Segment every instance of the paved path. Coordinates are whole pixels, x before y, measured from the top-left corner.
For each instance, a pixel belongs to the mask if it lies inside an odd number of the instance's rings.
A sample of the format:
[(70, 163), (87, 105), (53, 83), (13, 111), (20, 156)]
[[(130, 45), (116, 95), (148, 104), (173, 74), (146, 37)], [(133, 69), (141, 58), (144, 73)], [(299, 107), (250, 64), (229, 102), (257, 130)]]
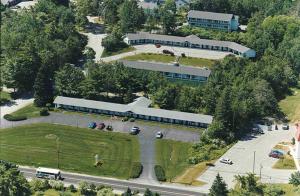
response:
[[(140, 183), (124, 180), (115, 179), (86, 175), (71, 173), (62, 171), (63, 182), (67, 185), (71, 184), (78, 185), (80, 181), (85, 181), (89, 183), (92, 183), (96, 185), (102, 185), (111, 186), (114, 190), (118, 190), (125, 191), (129, 186), (133, 190), (138, 190), (144, 192), (147, 187), (152, 191), (160, 193), (163, 196), (199, 196), (204, 195), (195, 188), (181, 185), (177, 185), (159, 184), (155, 185), (144, 183)], [(20, 167), (20, 171), (24, 174), (26, 178), (31, 179), (35, 177), (35, 168), (24, 167)]]
[(104, 47), (102, 45), (102, 40), (105, 36), (106, 38), (106, 34), (102, 34), (86, 33), (82, 33), (82, 34), (87, 36), (88, 38), (88, 42), (87, 46), (91, 48), (96, 52), (95, 57), (95, 61), (100, 61), (102, 53), (103, 53)]
[[(262, 182), (269, 183), (288, 183), (289, 177), (296, 170), (285, 170), (273, 169), (272, 167), (278, 159), (270, 158), (268, 154), (274, 146), (280, 142), (286, 141), (289, 142), (295, 133), (295, 127), (290, 124), (291, 130), (282, 130), (280, 125), (278, 130), (274, 130), (274, 126), (272, 131), (265, 131), (264, 135), (249, 136), (236, 144), (223, 155), (222, 157), (231, 159), (233, 161), (233, 165), (229, 165), (223, 164), (218, 161), (216, 162), (215, 167), (211, 167), (197, 179), (208, 183), (202, 187), (208, 190), (218, 172), (222, 176), (230, 188), (233, 188), (234, 184), (234, 176), (239, 174), (242, 175), (253, 171), (253, 163), (254, 165), (254, 172), (259, 176), (261, 170)], [(254, 151), (255, 153), (255, 162), (254, 159)]]

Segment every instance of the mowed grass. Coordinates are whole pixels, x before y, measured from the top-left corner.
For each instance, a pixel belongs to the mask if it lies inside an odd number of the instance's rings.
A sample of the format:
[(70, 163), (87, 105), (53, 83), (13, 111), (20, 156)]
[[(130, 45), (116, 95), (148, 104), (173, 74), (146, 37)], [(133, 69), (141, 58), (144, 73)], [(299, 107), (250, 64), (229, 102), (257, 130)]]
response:
[(185, 169), (189, 167), (190, 165), (187, 161), (189, 153), (188, 152), (192, 144), (188, 143), (169, 140), (162, 139), (164, 140), (157, 140), (156, 143), (156, 164), (160, 165), (164, 168), (166, 175), (167, 181), (168, 181), (172, 182), (175, 178), (177, 176), (182, 173)]
[(11, 115), (16, 116), (26, 116), (28, 118), (39, 117), (40, 115), (40, 111), (42, 108), (37, 107), (32, 104), (30, 104), (12, 113), (11, 114)]
[[(176, 59), (176, 57), (168, 55), (160, 54), (146, 53), (143, 53), (139, 54), (135, 54), (137, 55), (130, 56), (123, 58), (124, 60), (135, 61), (141, 60), (146, 61), (152, 61), (166, 63), (171, 63), (175, 61)], [(185, 57), (179, 59), (179, 63), (182, 65), (186, 65), (200, 67), (205, 67), (209, 68), (213, 65), (215, 61), (208, 59), (197, 58), (191, 57)]]
[(294, 161), (292, 157), (288, 155), (285, 155), (283, 159), (279, 159), (273, 166), (274, 169), (296, 169), (296, 167)]
[(135, 47), (129, 46), (125, 48), (122, 48), (122, 49), (112, 52), (105, 50), (103, 52), (101, 56), (102, 58), (116, 55), (123, 53), (134, 51), (137, 49), (133, 48)]
[[(139, 162), (139, 143), (136, 137), (124, 134), (112, 132), (107, 132), (82, 128), (78, 128), (66, 126), (50, 124), (35, 124), (6, 129), (0, 129), (0, 157), (5, 160), (24, 165), (40, 166), (53, 168), (57, 168), (58, 159), (57, 146), (59, 146), (59, 168), (63, 170), (94, 175), (108, 176), (126, 179), (130, 177), (132, 162)], [(96, 153), (103, 162), (101, 167), (94, 167)], [(57, 138), (59, 138), (57, 143)]]
[(0, 103), (1, 105), (6, 103), (12, 100), (11, 94), (7, 92), (3, 91), (0, 91)]
[(291, 89), (292, 93), (292, 94), (288, 96), (284, 99), (279, 102), (279, 105), (281, 109), (291, 122), (295, 122), (300, 121), (300, 81), (298, 84), (298, 87), (294, 88)]

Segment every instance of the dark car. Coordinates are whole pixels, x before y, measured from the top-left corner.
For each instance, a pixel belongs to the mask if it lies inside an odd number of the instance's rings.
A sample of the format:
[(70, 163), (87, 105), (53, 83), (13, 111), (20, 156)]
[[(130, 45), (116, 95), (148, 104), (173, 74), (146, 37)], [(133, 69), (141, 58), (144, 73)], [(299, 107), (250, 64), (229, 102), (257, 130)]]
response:
[(282, 129), (285, 130), (289, 130), (289, 124), (286, 123), (282, 125)]
[(131, 131), (130, 129), (130, 134), (135, 135), (137, 135), (140, 131), (139, 127), (132, 127)]
[(252, 128), (252, 132), (258, 134), (264, 134), (264, 131), (258, 126), (256, 126)]
[(111, 131), (113, 130), (113, 127), (110, 125), (109, 124), (106, 128), (106, 130)]
[(278, 158), (282, 158), (283, 157), (283, 153), (277, 150), (273, 150), (269, 153), (269, 157)]
[(98, 123), (97, 128), (98, 129), (102, 130), (103, 129), (105, 128), (105, 124), (103, 123)]
[(159, 44), (155, 44), (156, 49), (157, 48), (160, 48), (162, 46)]
[(97, 125), (96, 122), (91, 122), (88, 124), (88, 128), (94, 129)]

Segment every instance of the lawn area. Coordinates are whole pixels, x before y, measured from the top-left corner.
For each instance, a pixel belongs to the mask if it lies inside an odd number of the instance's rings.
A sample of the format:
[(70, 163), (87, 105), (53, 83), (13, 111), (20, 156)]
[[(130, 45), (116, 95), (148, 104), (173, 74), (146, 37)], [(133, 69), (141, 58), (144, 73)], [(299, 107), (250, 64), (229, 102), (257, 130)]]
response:
[[(63, 195), (72, 196), (80, 196), (81, 194), (79, 192), (73, 193), (69, 191), (64, 191), (63, 193), (59, 191), (57, 191), (53, 189), (48, 189), (50, 190), (46, 190), (43, 194), (45, 196), (59, 196)], [(34, 193), (33, 196), (39, 196), (39, 194), (38, 193)]]
[(12, 98), (10, 93), (4, 91), (0, 91), (0, 105), (1, 105), (10, 101)]
[[(131, 56), (130, 56), (123, 58), (124, 60), (135, 61), (139, 60), (148, 61), (152, 61), (166, 63), (171, 63), (175, 61), (176, 59), (176, 57), (168, 55), (160, 54), (146, 53), (143, 53)], [(213, 65), (215, 61), (207, 59), (198, 58), (190, 57), (186, 57), (184, 58), (180, 58), (179, 61), (180, 64), (185, 65), (200, 67), (205, 67), (209, 68)]]
[(156, 160), (157, 164), (162, 166), (164, 168), (167, 180), (172, 182), (175, 178), (177, 176), (190, 166), (190, 165), (187, 161), (189, 153), (188, 152), (192, 144), (188, 143), (169, 140), (163, 140), (165, 139), (161, 140), (157, 140), (155, 145), (156, 149)]
[(101, 56), (102, 58), (116, 55), (123, 53), (130, 52), (136, 50), (134, 47), (130, 46), (129, 46), (125, 48), (122, 48), (122, 49), (112, 52), (110, 52), (104, 49), (104, 50)]
[(291, 88), (292, 94), (288, 96), (284, 99), (279, 102), (279, 105), (281, 109), (291, 122), (295, 122), (300, 120), (300, 81), (297, 88)]
[(12, 113), (11, 114), (11, 115), (16, 116), (26, 116), (27, 118), (40, 117), (40, 111), (42, 108), (37, 107), (32, 104), (30, 104)]
[(292, 157), (288, 155), (285, 155), (283, 159), (279, 159), (273, 166), (274, 169), (296, 169), (296, 167), (294, 161)]
[[(6, 129), (0, 129), (0, 158), (12, 162), (22, 165), (31, 165), (36, 167), (40, 166), (53, 168), (57, 168), (58, 159), (57, 152), (57, 146), (59, 146), (59, 168), (63, 170), (94, 175), (109, 176), (125, 179), (129, 178), (131, 172), (131, 168), (134, 162), (139, 162), (139, 143), (136, 137), (129, 135), (113, 132), (107, 132), (82, 128), (78, 128), (66, 126), (50, 124), (35, 124)], [(95, 154), (99, 154), (99, 159), (103, 162), (102, 166), (94, 167), (95, 159)], [(59, 141), (55, 140), (58, 136)]]

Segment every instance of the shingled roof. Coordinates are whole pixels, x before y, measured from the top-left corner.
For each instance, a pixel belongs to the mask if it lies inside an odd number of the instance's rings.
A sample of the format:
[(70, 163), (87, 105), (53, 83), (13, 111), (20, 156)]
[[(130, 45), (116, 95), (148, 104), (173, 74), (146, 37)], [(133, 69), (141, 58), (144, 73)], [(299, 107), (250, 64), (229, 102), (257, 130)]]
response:
[(233, 14), (220, 13), (210, 12), (203, 11), (191, 10), (190, 10), (188, 13), (188, 18), (199, 18), (211, 20), (230, 21), (234, 16)]

